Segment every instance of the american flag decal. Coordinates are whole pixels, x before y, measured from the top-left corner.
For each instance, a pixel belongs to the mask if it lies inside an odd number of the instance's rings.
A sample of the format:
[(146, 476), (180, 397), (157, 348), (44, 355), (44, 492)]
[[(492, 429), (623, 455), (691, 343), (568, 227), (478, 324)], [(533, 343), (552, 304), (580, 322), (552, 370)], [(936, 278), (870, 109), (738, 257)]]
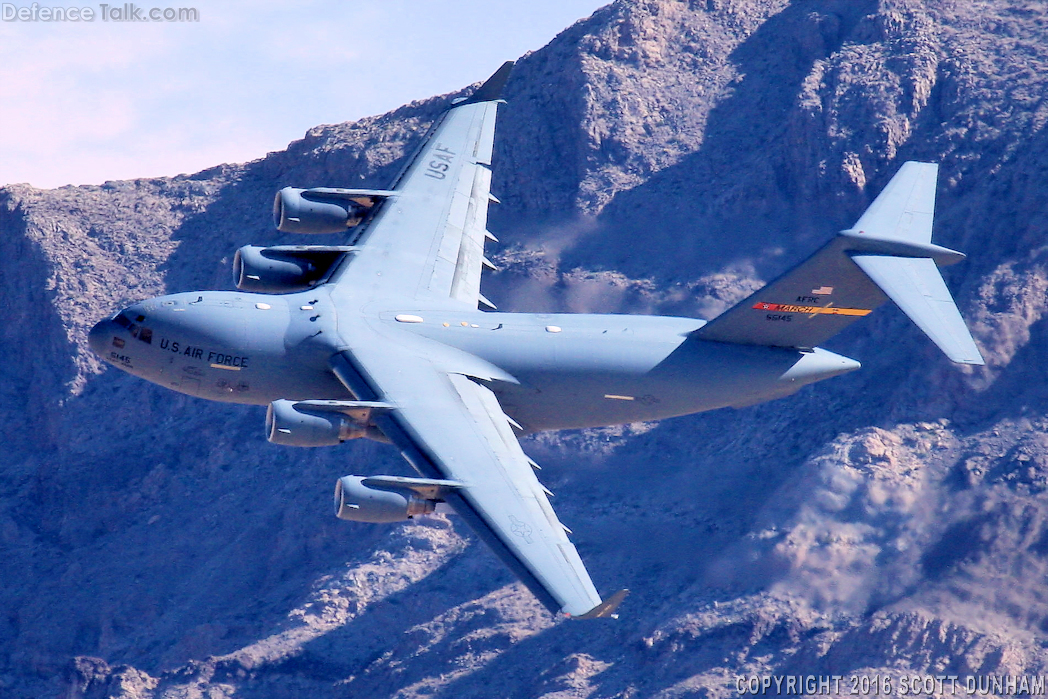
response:
[(822, 286), (811, 291), (812, 295), (831, 295), (834, 288), (830, 286)]

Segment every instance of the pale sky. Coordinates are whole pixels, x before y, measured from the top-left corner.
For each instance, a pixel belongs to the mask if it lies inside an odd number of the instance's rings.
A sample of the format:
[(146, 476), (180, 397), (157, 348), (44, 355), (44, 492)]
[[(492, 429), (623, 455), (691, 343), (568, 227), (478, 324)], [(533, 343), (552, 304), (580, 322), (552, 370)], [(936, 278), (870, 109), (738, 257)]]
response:
[[(9, 21), (6, 11), (0, 24), (0, 185), (25, 182), (41, 188), (194, 172), (220, 163), (249, 161), (283, 148), (316, 124), (341, 122), (388, 111), (410, 101), (456, 90), (491, 75), (501, 63), (542, 47), (563, 29), (605, 4), (607, 0), (304, 0), (291, 3), (268, 0), (187, 0), (137, 3), (145, 17), (151, 8), (196, 8), (198, 22), (102, 22), (102, 4), (45, 1), (37, 7), (92, 8), (95, 21)], [(18, 0), (3, 6), (32, 9), (33, 4)], [(110, 11), (125, 4), (109, 2)]]

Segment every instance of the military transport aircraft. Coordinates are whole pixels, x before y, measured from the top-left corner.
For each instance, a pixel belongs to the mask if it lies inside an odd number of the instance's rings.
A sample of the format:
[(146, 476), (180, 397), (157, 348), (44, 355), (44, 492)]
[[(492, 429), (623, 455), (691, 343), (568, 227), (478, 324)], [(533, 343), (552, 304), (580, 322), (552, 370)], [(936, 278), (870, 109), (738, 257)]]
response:
[(792, 394), (802, 386), (860, 368), (860, 363), (816, 346), (891, 298), (955, 363), (982, 364), (982, 359), (936, 267), (963, 259), (962, 254), (931, 243), (937, 165), (907, 162), (853, 227), (840, 233), (803, 263), (710, 322), (692, 318), (608, 315), (500, 313), (480, 292), (485, 240), (495, 240), (486, 227), (496, 110), (513, 63), (507, 63), (468, 98), (451, 103), (390, 189), (283, 188), (275, 197), (274, 222), (283, 233), (346, 233), (346, 245), (246, 246), (237, 251), (233, 265), (237, 290), (176, 293), (135, 304), (92, 328), (89, 344), (104, 360), (133, 375), (189, 395), (225, 402), (266, 405), (268, 439), (280, 445), (322, 447), (362, 436), (393, 444), (419, 473), (418, 477), (381, 475), (341, 477), (334, 491), (338, 518), (367, 522), (396, 522), (449, 507), (467, 522), (549, 610), (577, 618), (611, 617), (626, 591), (601, 599), (533, 469), (537, 467), (518, 444), (518, 434), (655, 420), (729, 406), (744, 406)]

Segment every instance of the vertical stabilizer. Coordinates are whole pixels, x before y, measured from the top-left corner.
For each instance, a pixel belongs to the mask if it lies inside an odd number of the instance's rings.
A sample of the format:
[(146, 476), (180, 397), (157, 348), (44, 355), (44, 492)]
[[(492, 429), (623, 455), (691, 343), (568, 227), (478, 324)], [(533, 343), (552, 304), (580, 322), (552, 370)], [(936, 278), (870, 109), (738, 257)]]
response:
[(853, 230), (861, 235), (890, 240), (903, 240), (915, 243), (931, 243), (938, 165), (933, 163), (922, 163), (910, 161), (905, 163), (855, 224)]

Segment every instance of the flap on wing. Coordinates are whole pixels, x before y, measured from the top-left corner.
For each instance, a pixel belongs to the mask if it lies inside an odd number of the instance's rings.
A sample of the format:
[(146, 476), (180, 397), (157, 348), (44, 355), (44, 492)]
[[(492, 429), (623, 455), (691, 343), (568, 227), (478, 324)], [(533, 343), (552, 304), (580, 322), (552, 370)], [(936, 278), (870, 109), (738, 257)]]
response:
[[(487, 221), (487, 208), (490, 197), (491, 171), (482, 166), (461, 169), (441, 237), (428, 286), (433, 295), (447, 295), (475, 306), (479, 301), (482, 270), (488, 263), (484, 255), (484, 246)], [(482, 125), (490, 123), (493, 134), (494, 118), (493, 113), (483, 120)]]

